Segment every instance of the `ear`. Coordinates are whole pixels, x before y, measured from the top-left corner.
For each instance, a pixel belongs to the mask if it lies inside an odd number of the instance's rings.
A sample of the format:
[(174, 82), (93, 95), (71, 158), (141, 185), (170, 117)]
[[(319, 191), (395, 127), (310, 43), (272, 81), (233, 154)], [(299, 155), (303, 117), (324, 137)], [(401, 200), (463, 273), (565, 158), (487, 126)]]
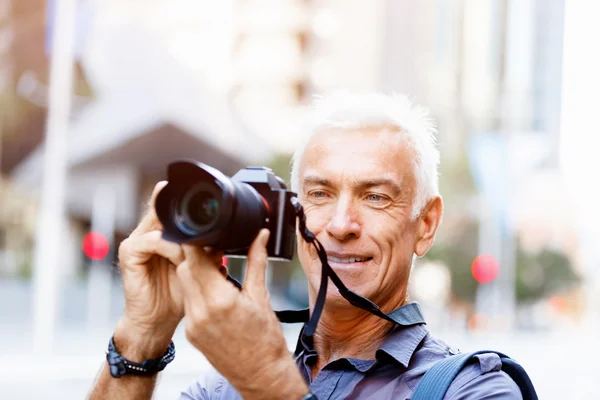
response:
[(436, 232), (442, 220), (443, 208), (443, 203), (440, 196), (437, 196), (429, 201), (421, 214), (416, 221), (417, 227), (417, 234), (413, 251), (419, 257), (424, 256), (433, 244)]

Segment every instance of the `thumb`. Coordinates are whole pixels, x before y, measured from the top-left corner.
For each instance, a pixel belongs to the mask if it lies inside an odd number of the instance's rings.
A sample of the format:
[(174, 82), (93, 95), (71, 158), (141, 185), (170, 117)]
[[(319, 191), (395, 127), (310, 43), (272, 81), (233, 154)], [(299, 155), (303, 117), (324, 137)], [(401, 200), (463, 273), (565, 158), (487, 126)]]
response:
[(267, 249), (267, 244), (269, 239), (270, 233), (268, 229), (262, 229), (257, 236), (251, 245), (248, 254), (248, 258), (246, 272), (243, 287), (246, 290), (254, 294), (258, 295), (262, 292), (266, 291), (266, 270), (268, 258)]

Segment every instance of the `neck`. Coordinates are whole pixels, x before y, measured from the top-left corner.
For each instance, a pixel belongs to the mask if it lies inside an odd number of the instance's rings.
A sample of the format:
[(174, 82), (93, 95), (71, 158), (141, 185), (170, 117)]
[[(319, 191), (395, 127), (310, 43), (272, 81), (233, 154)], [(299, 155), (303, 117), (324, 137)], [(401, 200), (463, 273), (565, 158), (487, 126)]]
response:
[[(313, 380), (320, 370), (330, 362), (342, 358), (354, 358), (367, 360), (375, 359), (375, 353), (381, 345), (390, 331), (394, 328), (394, 324), (363, 310), (347, 304), (341, 306), (325, 306), (314, 336), (314, 347), (318, 355), (317, 361), (312, 368)], [(386, 306), (384, 312), (389, 312), (403, 305), (404, 300), (395, 305)]]

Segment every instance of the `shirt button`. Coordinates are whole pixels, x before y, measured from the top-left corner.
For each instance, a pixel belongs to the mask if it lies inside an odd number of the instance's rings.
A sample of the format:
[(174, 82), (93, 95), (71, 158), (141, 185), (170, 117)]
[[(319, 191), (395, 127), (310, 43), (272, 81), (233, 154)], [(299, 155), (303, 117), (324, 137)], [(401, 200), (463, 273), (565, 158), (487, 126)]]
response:
[(449, 353), (452, 355), (456, 355), (460, 353), (460, 350), (456, 348), (452, 348), (452, 347), (449, 349)]

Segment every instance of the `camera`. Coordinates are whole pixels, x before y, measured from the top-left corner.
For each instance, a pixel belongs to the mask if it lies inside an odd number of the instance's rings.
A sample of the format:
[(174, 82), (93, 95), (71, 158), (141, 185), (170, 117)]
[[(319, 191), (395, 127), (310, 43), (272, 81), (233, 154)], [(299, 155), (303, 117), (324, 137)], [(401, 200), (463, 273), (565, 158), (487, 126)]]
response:
[(167, 171), (167, 184), (157, 196), (155, 206), (158, 218), (163, 226), (163, 239), (176, 243), (193, 242), (199, 245), (212, 247), (222, 251), (228, 256), (239, 257), (247, 256), (248, 248), (262, 227), (271, 230), (267, 249), (269, 260), (291, 260), (294, 254), (296, 219), (295, 211), (291, 199), (297, 195), (288, 190), (283, 180), (266, 167), (249, 167), (242, 169), (230, 178), (217, 169), (196, 161), (185, 160), (169, 164)]

